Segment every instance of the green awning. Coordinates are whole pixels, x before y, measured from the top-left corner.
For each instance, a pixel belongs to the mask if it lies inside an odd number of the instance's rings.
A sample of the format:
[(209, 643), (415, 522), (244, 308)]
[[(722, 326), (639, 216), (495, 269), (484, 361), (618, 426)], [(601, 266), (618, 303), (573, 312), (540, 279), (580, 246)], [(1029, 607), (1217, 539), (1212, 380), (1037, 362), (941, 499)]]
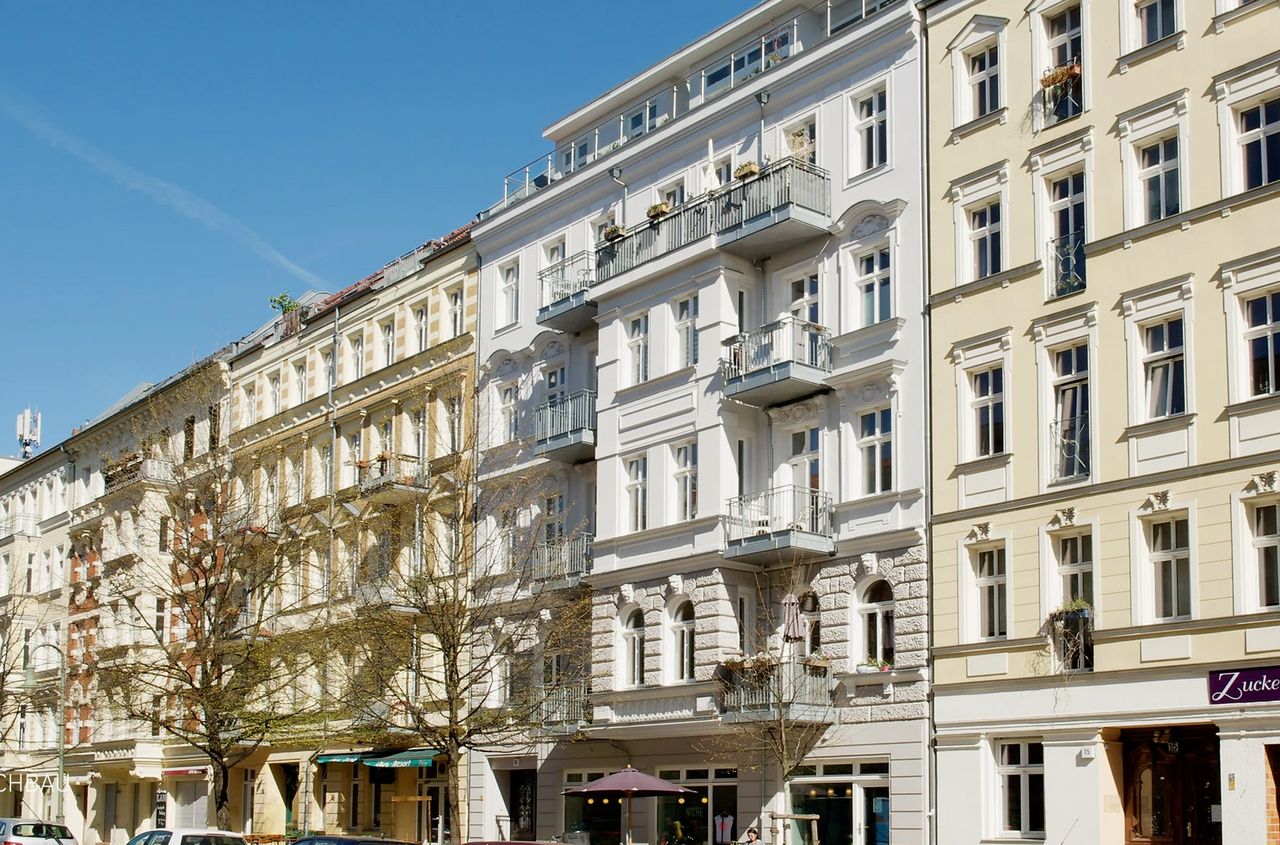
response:
[(431, 766), (433, 758), (441, 752), (431, 749), (412, 749), (378, 757), (365, 757), (362, 762), (368, 766), (378, 768), (427, 767)]
[(337, 752), (318, 755), (315, 760), (318, 764), (339, 763), (352, 763), (359, 762), (364, 756), (364, 752)]

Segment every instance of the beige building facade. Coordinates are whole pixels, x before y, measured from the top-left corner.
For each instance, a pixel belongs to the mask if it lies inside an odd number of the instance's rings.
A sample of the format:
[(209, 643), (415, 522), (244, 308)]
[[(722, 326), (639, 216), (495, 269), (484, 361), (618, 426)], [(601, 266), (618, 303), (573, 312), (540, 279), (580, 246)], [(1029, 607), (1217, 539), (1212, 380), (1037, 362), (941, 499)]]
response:
[(1280, 204), (1280, 8), (1269, 2), (948, 1), (923, 3), (928, 31), (929, 95), (933, 606), (938, 843), (970, 843), (998, 839), (1086, 843), (1275, 842), (1275, 780), (1280, 713), (1273, 680), (1280, 671), (1280, 574), (1277, 570), (1277, 461), (1280, 456), (1280, 253), (1274, 220)]

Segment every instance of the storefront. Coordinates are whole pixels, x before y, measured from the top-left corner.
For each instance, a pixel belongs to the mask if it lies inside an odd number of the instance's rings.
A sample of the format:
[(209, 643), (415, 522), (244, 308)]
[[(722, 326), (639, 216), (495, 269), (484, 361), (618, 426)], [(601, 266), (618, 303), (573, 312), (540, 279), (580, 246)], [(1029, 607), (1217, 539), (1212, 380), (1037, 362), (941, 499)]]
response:
[[(890, 845), (890, 796), (889, 761), (837, 761), (797, 767), (790, 788), (793, 814), (815, 814), (820, 816), (819, 833), (821, 842), (850, 843), (857, 845)], [(810, 845), (810, 827), (792, 821), (792, 833), (785, 840)]]

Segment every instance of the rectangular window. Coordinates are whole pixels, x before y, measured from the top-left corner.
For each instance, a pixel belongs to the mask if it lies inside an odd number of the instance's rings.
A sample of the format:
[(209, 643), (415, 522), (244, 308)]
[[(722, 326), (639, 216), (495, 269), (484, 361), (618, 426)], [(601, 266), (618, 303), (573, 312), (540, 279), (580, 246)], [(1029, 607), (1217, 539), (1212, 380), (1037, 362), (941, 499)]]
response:
[(857, 124), (855, 130), (861, 146), (861, 168), (864, 172), (884, 165), (887, 161), (887, 92), (883, 87), (857, 100)]
[(1162, 620), (1189, 618), (1191, 614), (1191, 578), (1189, 544), (1189, 524), (1187, 518), (1175, 518), (1149, 524), (1151, 562), (1154, 574), (1156, 596), (1155, 607), (1157, 619)]
[(417, 347), (417, 352), (422, 352), (427, 348), (429, 343), (428, 330), (428, 308), (424, 305), (415, 309), (414, 314), (414, 322)]
[(864, 494), (869, 495), (886, 492), (893, 489), (892, 446), (892, 408), (884, 408), (860, 415), (860, 425), (859, 448), (862, 456), (864, 479)]
[(1280, 608), (1280, 506), (1274, 503), (1253, 508), (1253, 543), (1256, 550), (1258, 566), (1259, 596), (1259, 605), (1264, 608)]
[(1054, 363), (1054, 418), (1051, 435), (1054, 480), (1067, 480), (1089, 475), (1091, 462), (1089, 430), (1089, 371), (1087, 342), (1051, 353)]
[(464, 332), (464, 319), (463, 294), (461, 290), (454, 290), (447, 293), (448, 313), (449, 317), (450, 337), (455, 338), (461, 336)]
[(681, 179), (659, 190), (660, 201), (666, 203), (672, 210), (685, 203), (685, 184), (683, 179)]
[(865, 327), (887, 320), (892, 316), (892, 298), (890, 252), (886, 246), (860, 256), (858, 260), (858, 286), (861, 305), (861, 324)]
[(363, 335), (353, 335), (348, 340), (351, 364), (351, 381), (357, 380), (363, 378), (365, 365)]
[(1179, 139), (1175, 136), (1141, 147), (1138, 152), (1139, 179), (1147, 223), (1154, 222), (1180, 212), (1179, 179)]
[(816, 126), (816, 120), (810, 119), (799, 124), (794, 125), (786, 130), (786, 142), (789, 154), (798, 161), (816, 165), (817, 161)]
[(194, 415), (190, 415), (184, 420), (183, 431), (183, 460), (189, 460), (194, 457), (196, 436), (196, 419)]
[(307, 370), (305, 360), (294, 364), (294, 396), (296, 404), (300, 404), (307, 401)]
[(207, 410), (209, 423), (208, 440), (208, 446), (210, 450), (216, 449), (220, 443), (220, 429), (221, 405), (216, 404), (208, 406)]
[(334, 458), (332, 445), (326, 444), (320, 447), (320, 467), (322, 475), (321, 482), (321, 494), (326, 495), (333, 493), (334, 471)]
[(695, 293), (693, 296), (679, 300), (676, 307), (676, 330), (680, 348), (679, 367), (689, 367), (697, 364), (699, 354), (696, 322), (698, 317), (698, 297)]
[(163, 553), (168, 553), (171, 549), (170, 524), (170, 519), (166, 516), (162, 516), (159, 523), (158, 538), (158, 550)]
[(1141, 4), (1136, 7), (1142, 41), (1142, 45), (1148, 45), (1170, 36), (1177, 30), (1176, 13), (1176, 0), (1152, 0)]
[(978, 551), (976, 557), (976, 575), (980, 604), (979, 627), (979, 636), (986, 639), (1002, 638), (1007, 635), (1007, 580), (1005, 550), (1002, 546)]
[(999, 746), (998, 772), (1001, 782), (1002, 812), (1001, 816), (1002, 833), (1012, 836), (1031, 837), (1043, 836), (1045, 811), (1044, 766), (1043, 744), (1039, 742), (1001, 742)]
[(517, 386), (507, 386), (500, 389), (500, 413), (502, 428), (502, 442), (512, 442), (518, 439), (518, 410), (517, 403), (518, 397)]
[(629, 459), (626, 463), (627, 480), (626, 489), (628, 507), (628, 529), (633, 532), (647, 530), (647, 457), (641, 456), (636, 458)]
[(1252, 189), (1280, 180), (1280, 96), (1238, 112), (1239, 132), (1238, 141), (1241, 149), (1245, 188)]
[(505, 320), (505, 325), (515, 324), (519, 318), (519, 266), (513, 263), (501, 269), (501, 293), (502, 313)]
[(1054, 235), (1051, 244), (1053, 296), (1061, 296), (1081, 290), (1085, 285), (1085, 179), (1082, 171), (1051, 180), (1049, 186), (1050, 203), (1049, 210)]
[(450, 454), (455, 454), (460, 451), (462, 445), (461, 441), (462, 423), (463, 425), (461, 398), (457, 396), (451, 396), (446, 399), (444, 405), (446, 421), (447, 444)]
[(244, 411), (243, 415), (245, 420), (245, 425), (254, 425), (257, 421), (257, 408), (255, 390), (251, 387), (246, 387), (243, 392), (242, 404)]
[(269, 392), (271, 416), (280, 413), (282, 402), (282, 388), (281, 381), (278, 375), (272, 375), (269, 379)]
[(646, 382), (649, 377), (649, 318), (646, 314), (629, 319), (627, 326), (627, 343), (630, 362), (631, 384), (640, 384)]
[(1183, 337), (1183, 320), (1180, 316), (1142, 327), (1144, 346), (1144, 371), (1148, 419), (1156, 419), (1186, 413), (1185, 368)]
[[(1046, 26), (1051, 67), (1042, 82), (1045, 98), (1045, 123), (1052, 124), (1080, 114), (1082, 110), (1083, 93), (1082, 56), (1082, 15), (1080, 6), (1076, 5), (1065, 9), (1046, 20)], [(1054, 79), (1047, 78), (1050, 73)]]
[(1000, 109), (999, 76), (999, 45), (992, 45), (968, 56), (969, 82), (972, 93), (973, 119), (979, 118)]
[(395, 362), (395, 336), (394, 321), (392, 320), (387, 322), (380, 327), (381, 333), (381, 347), (382, 362), (383, 366), (387, 366)]
[(697, 444), (692, 442), (675, 446), (675, 458), (676, 470), (675, 475), (677, 495), (677, 520), (682, 521), (692, 520), (697, 517), (698, 473)]
[(993, 368), (969, 375), (973, 397), (972, 405), (975, 439), (975, 454), (981, 458), (1004, 453), (1004, 432), (1003, 367)]
[(416, 457), (422, 459), (427, 457), (427, 445), (426, 412), (422, 409), (417, 409), (413, 415), (413, 435), (414, 453)]
[(1248, 324), (1245, 335), (1250, 361), (1250, 383), (1251, 395), (1256, 396), (1268, 395), (1280, 391), (1280, 291), (1274, 291), (1246, 300), (1244, 306)]
[(325, 382), (327, 390), (332, 390), (336, 385), (336, 362), (334, 354), (332, 350), (322, 353), (322, 363), (325, 374)]
[(1057, 544), (1059, 573), (1062, 580), (1063, 596), (1064, 603), (1082, 601), (1094, 605), (1093, 588), (1093, 570), (1092, 535), (1088, 533), (1057, 538)]
[(973, 260), (972, 269), (975, 279), (980, 279), (1000, 272), (1002, 268), (1002, 212), (1000, 200), (969, 210), (970, 238)]

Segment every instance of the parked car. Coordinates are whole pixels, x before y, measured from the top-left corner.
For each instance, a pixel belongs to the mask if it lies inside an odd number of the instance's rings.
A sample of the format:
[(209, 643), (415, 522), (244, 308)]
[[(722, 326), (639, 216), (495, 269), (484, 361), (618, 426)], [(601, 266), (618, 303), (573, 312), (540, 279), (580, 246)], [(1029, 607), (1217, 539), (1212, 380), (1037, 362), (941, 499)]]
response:
[(140, 833), (129, 840), (128, 845), (246, 845), (245, 839), (241, 834), (217, 829), (197, 828), (161, 828)]
[(388, 839), (372, 836), (322, 835), (318, 834), (303, 837), (295, 841), (292, 845), (420, 845), (420, 843), (412, 843), (399, 840)]
[(0, 840), (18, 845), (48, 845), (53, 842), (63, 845), (78, 845), (77, 841), (65, 825), (44, 822), (36, 819), (25, 819), (4, 818), (0, 820)]

